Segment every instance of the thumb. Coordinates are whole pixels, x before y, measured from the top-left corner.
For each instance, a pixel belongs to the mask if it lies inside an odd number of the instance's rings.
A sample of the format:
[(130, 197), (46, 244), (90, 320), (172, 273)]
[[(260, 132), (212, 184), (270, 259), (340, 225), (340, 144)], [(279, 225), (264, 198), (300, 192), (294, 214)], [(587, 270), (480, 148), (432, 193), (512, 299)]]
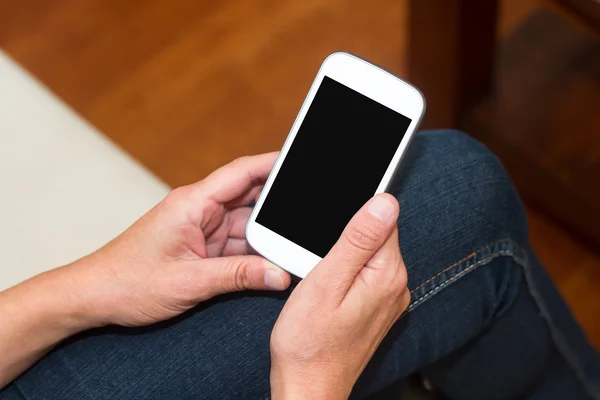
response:
[(392, 233), (395, 227), (399, 212), (398, 201), (391, 194), (384, 193), (375, 196), (358, 211), (345, 228), (340, 238), (323, 260), (310, 273), (307, 279), (312, 275), (316, 282), (321, 282), (331, 290), (335, 290), (338, 298), (343, 298), (358, 274), (365, 265), (383, 245)]
[(284, 290), (290, 285), (291, 279), (289, 274), (262, 257), (253, 255), (245, 255), (241, 256), (220, 257), (205, 259), (201, 261), (202, 279), (208, 283), (212, 296), (224, 293), (247, 290), (274, 290), (279, 291)]

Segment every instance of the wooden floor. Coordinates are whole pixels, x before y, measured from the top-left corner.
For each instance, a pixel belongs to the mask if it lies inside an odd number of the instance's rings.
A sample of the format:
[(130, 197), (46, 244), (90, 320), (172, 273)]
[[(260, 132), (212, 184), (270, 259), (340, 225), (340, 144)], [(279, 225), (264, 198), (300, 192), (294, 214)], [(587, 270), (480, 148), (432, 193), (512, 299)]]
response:
[[(350, 2), (343, 0), (222, 0), (218, 1), (108, 0), (0, 0), (0, 46), (79, 112), (169, 184), (175, 186), (200, 179), (215, 168), (240, 155), (270, 151), (281, 146), (321, 61), (331, 52), (342, 49), (358, 54), (402, 76), (404, 69), (406, 3), (399, 0), (380, 0), (375, 8), (371, 2)], [(600, 256), (577, 242), (535, 210), (529, 209), (531, 234), (534, 245), (595, 345), (600, 347)], [(503, 4), (501, 30), (505, 34), (536, 6), (533, 1), (506, 0)]]

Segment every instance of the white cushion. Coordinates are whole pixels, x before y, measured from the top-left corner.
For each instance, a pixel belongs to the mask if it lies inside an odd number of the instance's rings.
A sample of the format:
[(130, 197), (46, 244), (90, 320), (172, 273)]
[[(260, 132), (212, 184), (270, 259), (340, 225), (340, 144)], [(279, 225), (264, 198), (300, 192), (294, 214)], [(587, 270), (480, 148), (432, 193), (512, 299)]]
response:
[(0, 260), (0, 291), (42, 271), (67, 263), (93, 251), (117, 235), (165, 196), (169, 188), (69, 108), (0, 50)]

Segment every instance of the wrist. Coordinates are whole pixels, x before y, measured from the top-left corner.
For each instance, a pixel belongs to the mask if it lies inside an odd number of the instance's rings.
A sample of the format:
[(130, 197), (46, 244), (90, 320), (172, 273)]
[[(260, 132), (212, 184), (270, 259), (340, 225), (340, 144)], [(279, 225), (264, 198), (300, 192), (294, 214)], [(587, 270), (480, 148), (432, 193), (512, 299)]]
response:
[(347, 400), (351, 392), (341, 391), (340, 388), (331, 388), (323, 386), (319, 387), (314, 387), (314, 382), (311, 382), (304, 385), (271, 385), (271, 400)]
[(47, 278), (47, 283), (51, 290), (60, 290), (61, 294), (56, 299), (53, 306), (53, 314), (60, 314), (64, 322), (63, 328), (73, 334), (93, 328), (109, 325), (110, 321), (101, 314), (100, 306), (105, 284), (101, 276), (94, 276), (97, 272), (95, 266), (94, 259), (89, 256), (49, 272)]
[(285, 378), (278, 373), (272, 368), (270, 377), (271, 393), (271, 400), (347, 400), (353, 387), (346, 388), (349, 386), (342, 382), (334, 383), (330, 376), (326, 373), (316, 378), (314, 372), (308, 376), (306, 370), (300, 372), (293, 377), (289, 378)]
[(84, 288), (72, 273), (73, 266), (69, 265), (45, 272), (8, 290), (5, 294), (10, 297), (8, 304), (12, 304), (15, 311), (15, 317), (19, 314), (35, 325), (31, 329), (42, 328), (58, 340), (75, 334), (85, 330), (99, 326), (93, 316), (90, 305), (86, 301), (86, 297), (83, 292)]

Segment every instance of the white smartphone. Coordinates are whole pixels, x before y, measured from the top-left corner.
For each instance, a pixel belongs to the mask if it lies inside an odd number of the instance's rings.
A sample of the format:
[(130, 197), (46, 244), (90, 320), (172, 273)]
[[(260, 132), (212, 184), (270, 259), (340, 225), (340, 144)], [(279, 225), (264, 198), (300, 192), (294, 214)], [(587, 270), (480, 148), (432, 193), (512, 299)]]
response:
[(246, 226), (247, 241), (261, 255), (297, 277), (304, 278), (331, 249), (354, 214), (374, 195), (386, 190), (409, 144), (424, 113), (425, 103), (422, 94), (410, 84), (366, 61), (347, 53), (334, 53), (324, 61), (311, 87)]

